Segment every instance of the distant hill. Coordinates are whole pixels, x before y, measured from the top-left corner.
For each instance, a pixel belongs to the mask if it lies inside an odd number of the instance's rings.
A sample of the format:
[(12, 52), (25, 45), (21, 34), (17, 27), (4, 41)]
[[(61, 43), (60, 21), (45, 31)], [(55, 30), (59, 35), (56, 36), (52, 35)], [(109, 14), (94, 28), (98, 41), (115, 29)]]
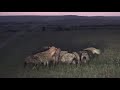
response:
[(42, 23), (53, 24), (68, 25), (84, 25), (82, 26), (86, 25), (90, 26), (88, 25), (120, 25), (120, 17), (118, 16), (90, 16), (92, 17), (84, 16), (80, 16), (70, 15), (66, 15), (64, 16), (0, 16), (0, 23), (3, 22), (13, 22), (20, 23), (18, 22), (22, 23), (29, 22), (34, 22), (32, 23), (37, 22)]

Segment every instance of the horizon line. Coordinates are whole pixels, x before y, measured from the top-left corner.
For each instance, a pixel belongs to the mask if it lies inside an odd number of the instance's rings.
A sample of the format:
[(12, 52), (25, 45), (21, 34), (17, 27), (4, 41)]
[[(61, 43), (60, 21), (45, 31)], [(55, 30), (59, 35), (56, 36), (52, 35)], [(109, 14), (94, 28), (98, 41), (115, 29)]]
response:
[(90, 16), (78, 15), (0, 15), (1, 16), (76, 16), (80, 17), (78, 16), (87, 17), (120, 17), (120, 16), (113, 16), (115, 15), (111, 16), (100, 16), (102, 15), (98, 16)]
[(0, 12), (0, 16), (34, 16), (32, 15), (37, 16), (62, 16), (60, 15), (64, 16), (62, 15), (66, 16), (64, 15), (70, 15), (83, 16), (89, 16), (87, 17), (94, 16), (120, 16), (120, 12)]

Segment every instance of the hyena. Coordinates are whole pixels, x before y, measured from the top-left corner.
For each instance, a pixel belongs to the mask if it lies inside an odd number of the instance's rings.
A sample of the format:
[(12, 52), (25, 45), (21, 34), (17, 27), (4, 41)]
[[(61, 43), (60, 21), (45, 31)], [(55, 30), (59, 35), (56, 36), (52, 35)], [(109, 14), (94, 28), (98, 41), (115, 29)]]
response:
[(61, 60), (63, 56), (64, 55), (68, 53), (68, 51), (61, 51), (59, 57), (59, 63), (63, 63)]
[(24, 66), (25, 68), (27, 64), (31, 64), (35, 66), (38, 66), (40, 64), (44, 64), (44, 66), (48, 66), (50, 62), (54, 60), (53, 57), (56, 51), (56, 48), (52, 46), (51, 48), (50, 46), (50, 49), (46, 51), (37, 53), (31, 56), (29, 56), (26, 58), (25, 59)]
[(93, 47), (90, 47), (83, 50), (90, 51), (94, 54), (99, 54), (97, 55), (101, 54), (101, 51), (100, 50)]
[(91, 58), (95, 58), (93, 57), (97, 56), (101, 54), (101, 51), (100, 50), (93, 47), (89, 47), (89, 48), (84, 49), (84, 51), (87, 51), (90, 57)]
[(41, 48), (35, 52), (32, 53), (33, 55), (37, 53), (46, 51), (50, 49), (50, 46), (45, 46)]
[(72, 64), (76, 64), (76, 55), (72, 53), (66, 53), (62, 55), (60, 59), (61, 62), (63, 63)]
[(58, 59), (62, 59), (60, 58), (65, 54), (69, 52), (67, 51), (61, 51), (59, 56), (61, 57)]
[(57, 48), (56, 48), (52, 46), (51, 48), (50, 46), (50, 49), (46, 51), (35, 54), (34, 56), (37, 57), (37, 60), (42, 63), (45, 65), (43, 66), (49, 66), (49, 63), (54, 61), (54, 58), (53, 57), (56, 52)]
[(41, 52), (42, 52), (46, 51), (50, 49), (50, 46), (45, 46), (41, 48), (40, 51)]
[(27, 57), (26, 56), (24, 64), (24, 68), (28, 65), (32, 65), (32, 67), (35, 67), (39, 65), (40, 64), (42, 63), (36, 59), (38, 58), (36, 57), (35, 57), (32, 55)]
[(82, 62), (85, 63), (90, 60), (89, 55), (87, 51), (79, 51), (79, 53), (81, 64)]
[(55, 53), (52, 58), (53, 58), (53, 64), (55, 65), (59, 63), (60, 61), (59, 62), (60, 58), (61, 49), (59, 48), (57, 48)]

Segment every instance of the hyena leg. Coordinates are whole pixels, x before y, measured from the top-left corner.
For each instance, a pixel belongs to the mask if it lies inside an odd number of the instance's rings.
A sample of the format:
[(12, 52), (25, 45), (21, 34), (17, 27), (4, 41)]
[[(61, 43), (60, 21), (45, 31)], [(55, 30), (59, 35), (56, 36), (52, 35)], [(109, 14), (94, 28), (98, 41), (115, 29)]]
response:
[(39, 64), (36, 64), (36, 69), (39, 70)]
[(50, 67), (49, 62), (48, 60), (46, 63), (47, 67)]
[(43, 62), (43, 65), (46, 66), (46, 62)]
[(35, 63), (33, 63), (32, 66), (32, 70), (36, 69), (37, 64)]
[(33, 65), (32, 70), (36, 69), (36, 66), (34, 66)]
[(55, 59), (53, 62), (53, 65), (57, 64), (56, 63)]
[(49, 64), (47, 60), (46, 62), (42, 63), (44, 64), (44, 66), (48, 67)]
[(73, 60), (72, 63), (73, 64), (77, 67), (78, 63), (77, 60)]
[(81, 60), (77, 60), (77, 65), (81, 65)]
[(80, 60), (76, 61), (79, 63), (77, 64), (81, 64), (81, 61)]
[(24, 68), (26, 68), (27, 64), (28, 63), (24, 62)]
[(57, 65), (57, 61), (53, 61), (52, 65), (53, 63), (53, 67), (55, 67)]
[(37, 68), (39, 71), (39, 69), (42, 65), (42, 63), (40, 62), (38, 63), (37, 64)]
[(31, 63), (29, 63), (25, 62), (24, 64), (24, 68), (31, 68)]
[(41, 62), (39, 67), (44, 68), (44, 62)]

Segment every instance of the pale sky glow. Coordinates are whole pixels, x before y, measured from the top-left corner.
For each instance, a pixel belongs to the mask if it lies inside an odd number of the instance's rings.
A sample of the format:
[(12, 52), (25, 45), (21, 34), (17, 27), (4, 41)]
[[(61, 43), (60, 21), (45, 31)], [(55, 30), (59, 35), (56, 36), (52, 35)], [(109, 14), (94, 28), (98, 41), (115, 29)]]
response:
[(0, 12), (0, 16), (11, 16), (16, 15), (14, 16), (19, 15), (39, 15), (43, 16), (56, 15), (72, 15), (85, 16), (120, 16), (120, 12)]

